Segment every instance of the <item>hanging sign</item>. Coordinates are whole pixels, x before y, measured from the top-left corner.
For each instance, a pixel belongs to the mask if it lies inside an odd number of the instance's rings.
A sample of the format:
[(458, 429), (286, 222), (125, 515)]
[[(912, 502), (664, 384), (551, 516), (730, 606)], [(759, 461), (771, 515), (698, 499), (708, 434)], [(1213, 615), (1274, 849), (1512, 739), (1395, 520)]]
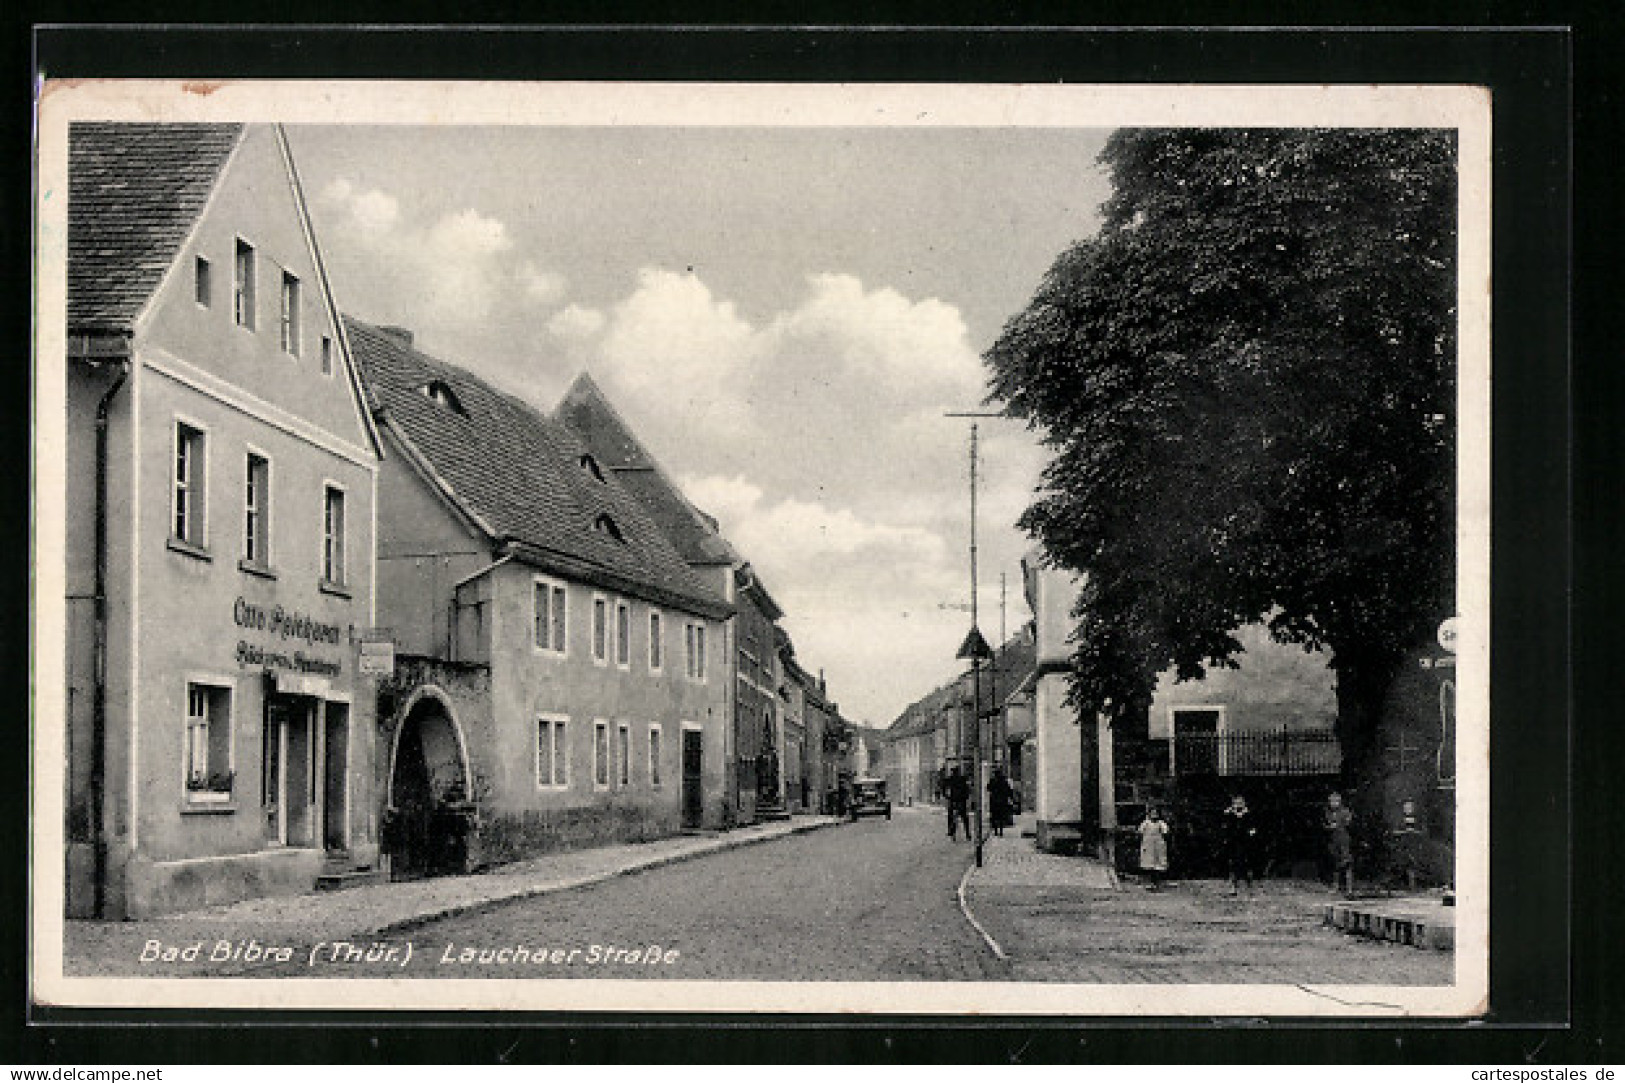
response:
[(363, 640), (359, 646), (358, 672), (364, 675), (377, 676), (394, 676), (395, 660), (394, 644), (392, 640), (383, 640)]

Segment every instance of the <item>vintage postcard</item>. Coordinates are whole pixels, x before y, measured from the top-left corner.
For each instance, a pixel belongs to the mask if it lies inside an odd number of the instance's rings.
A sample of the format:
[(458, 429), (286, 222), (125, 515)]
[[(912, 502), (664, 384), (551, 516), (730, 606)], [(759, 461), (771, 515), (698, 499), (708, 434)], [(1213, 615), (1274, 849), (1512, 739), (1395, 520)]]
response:
[(38, 97), (31, 993), (53, 1006), (1186, 1016), (1467, 1017), (1486, 1011), (1488, 963), (1490, 104), (1478, 87), (864, 85), (44, 81)]

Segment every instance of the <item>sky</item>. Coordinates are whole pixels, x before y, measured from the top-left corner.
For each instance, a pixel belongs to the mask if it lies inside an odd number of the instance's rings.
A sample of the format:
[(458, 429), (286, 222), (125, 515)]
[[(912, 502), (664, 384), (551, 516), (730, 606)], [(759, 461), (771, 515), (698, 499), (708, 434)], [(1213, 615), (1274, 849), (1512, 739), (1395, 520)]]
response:
[[(1094, 233), (1108, 185), (1095, 161), (1107, 132), (1090, 129), (940, 128), (415, 127), (293, 126), (288, 134), (339, 305), (355, 317), (411, 328), (418, 346), (551, 411), (577, 373), (588, 370), (691, 501), (712, 514), (780, 603), (801, 664), (827, 676), (830, 694), (848, 718), (881, 727), (960, 668), (952, 656), (970, 624), (968, 421), (944, 413), (986, 409), (982, 355), (1067, 244)], [(1000, 636), (1000, 573), (1008, 583), (1002, 623), (1011, 636), (1028, 620), (1018, 562), (1033, 543), (1013, 527), (1037, 484), (1045, 453), (1020, 423), (998, 417), (979, 422), (978, 527), (981, 627), (991, 642)]]

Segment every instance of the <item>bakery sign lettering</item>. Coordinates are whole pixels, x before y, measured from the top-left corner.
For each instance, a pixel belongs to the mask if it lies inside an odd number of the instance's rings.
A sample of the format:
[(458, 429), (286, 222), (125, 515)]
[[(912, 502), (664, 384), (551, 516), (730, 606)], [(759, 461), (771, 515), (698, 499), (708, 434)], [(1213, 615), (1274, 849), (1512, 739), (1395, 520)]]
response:
[[(247, 631), (266, 634), (282, 641), (294, 641), (310, 646), (339, 646), (344, 640), (345, 633), (338, 625), (317, 620), (306, 614), (277, 605), (267, 608), (250, 603), (240, 596), (234, 602), (233, 619), (238, 627)], [(335, 677), (343, 671), (339, 660), (314, 657), (299, 649), (290, 651), (264, 647), (242, 639), (237, 643), (235, 655), (239, 666), (281, 670)]]

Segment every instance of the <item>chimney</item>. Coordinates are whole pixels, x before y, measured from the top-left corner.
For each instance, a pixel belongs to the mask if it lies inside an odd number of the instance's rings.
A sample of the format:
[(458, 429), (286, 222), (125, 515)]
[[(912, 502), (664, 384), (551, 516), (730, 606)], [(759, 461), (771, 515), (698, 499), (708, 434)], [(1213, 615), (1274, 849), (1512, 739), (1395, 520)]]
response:
[(407, 328), (396, 325), (380, 325), (379, 330), (409, 347), (413, 345), (414, 339), (412, 331)]

